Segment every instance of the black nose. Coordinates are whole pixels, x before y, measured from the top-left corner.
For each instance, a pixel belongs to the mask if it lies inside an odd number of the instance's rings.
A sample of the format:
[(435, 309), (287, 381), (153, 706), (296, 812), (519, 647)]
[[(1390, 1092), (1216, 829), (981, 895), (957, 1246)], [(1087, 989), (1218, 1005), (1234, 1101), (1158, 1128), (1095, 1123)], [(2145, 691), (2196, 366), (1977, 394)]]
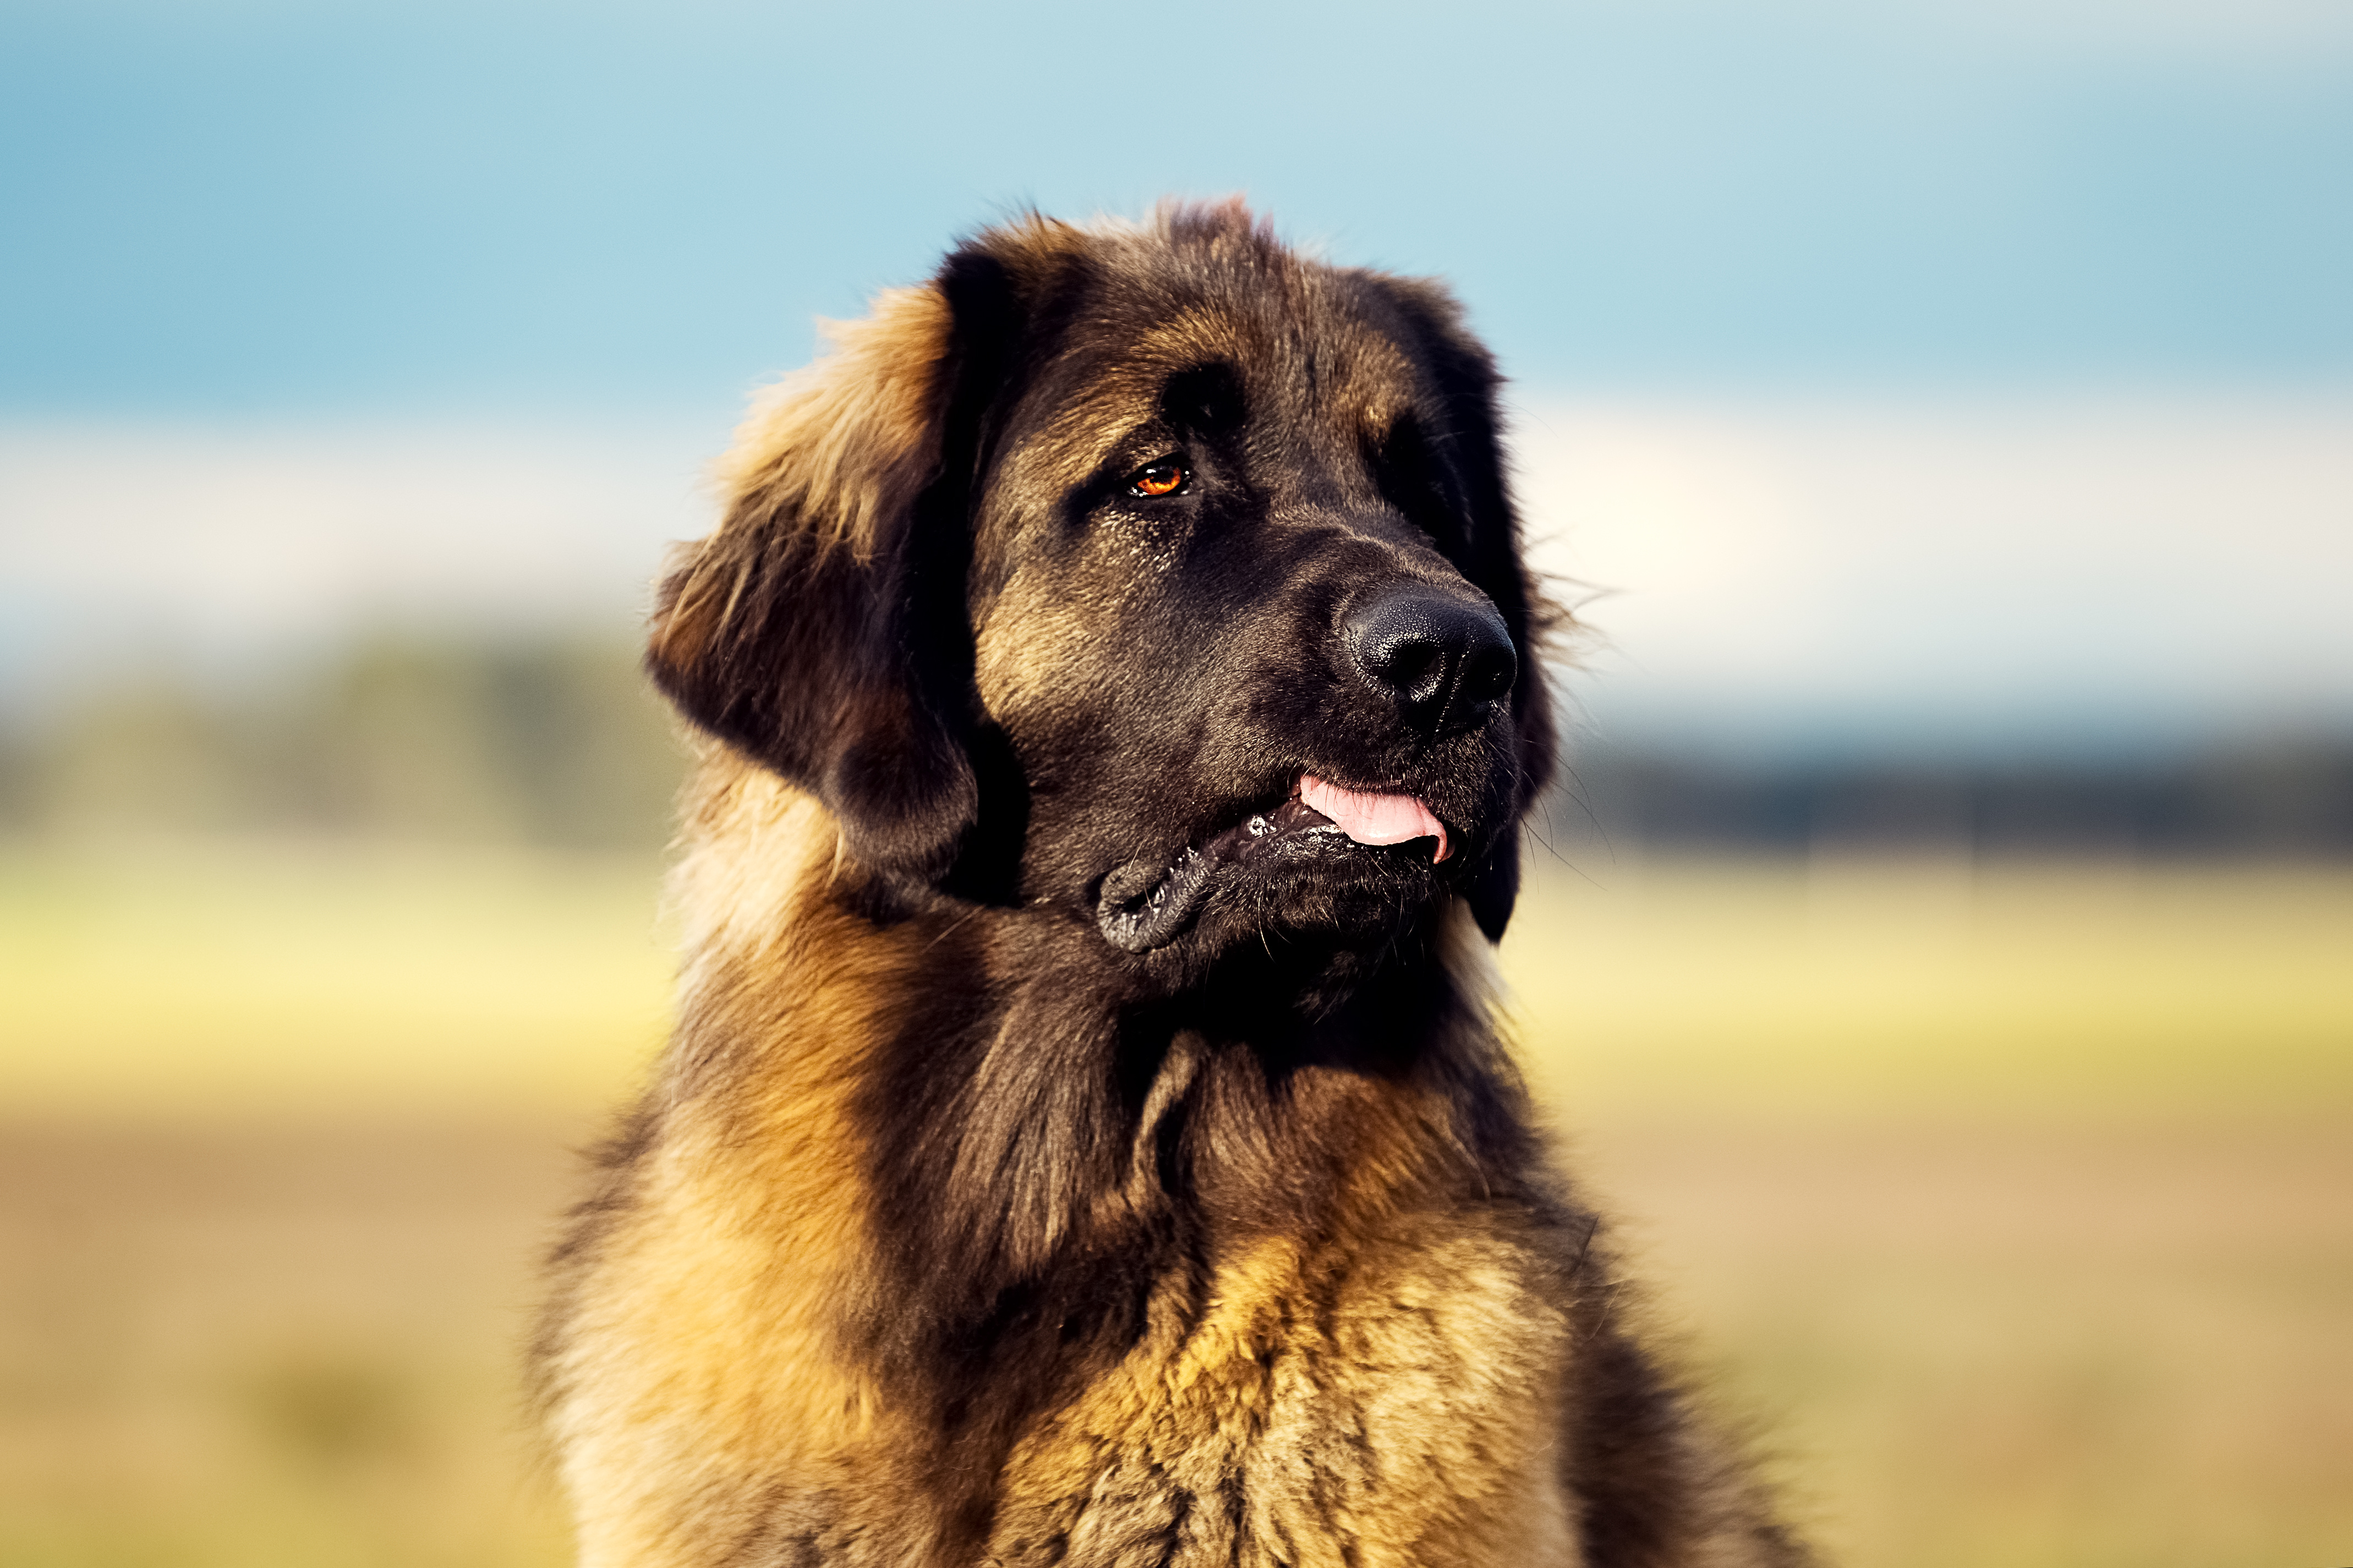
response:
[(1345, 644), (1369, 685), (1396, 704), (1412, 727), (1436, 736), (1483, 721), (1493, 702), (1513, 687), (1518, 660), (1506, 628), (1493, 607), (1482, 600), (1410, 582), (1384, 590), (1348, 612), (1340, 627)]

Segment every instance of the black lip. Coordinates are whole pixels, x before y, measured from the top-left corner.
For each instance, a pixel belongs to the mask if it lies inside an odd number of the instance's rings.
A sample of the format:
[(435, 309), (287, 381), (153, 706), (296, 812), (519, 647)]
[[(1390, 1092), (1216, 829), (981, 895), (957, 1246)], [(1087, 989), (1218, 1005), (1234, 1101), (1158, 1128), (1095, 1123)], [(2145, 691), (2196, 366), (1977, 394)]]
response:
[(1103, 879), (1097, 910), (1098, 927), (1107, 941), (1124, 951), (1141, 954), (1164, 945), (1181, 932), (1224, 882), (1240, 869), (1308, 848), (1323, 849), (1324, 838), (1352, 843), (1326, 816), (1302, 804), (1295, 793), (1273, 808), (1253, 813), (1243, 821), (1208, 838), (1197, 847), (1188, 846), (1166, 866), (1146, 859), (1125, 862)]

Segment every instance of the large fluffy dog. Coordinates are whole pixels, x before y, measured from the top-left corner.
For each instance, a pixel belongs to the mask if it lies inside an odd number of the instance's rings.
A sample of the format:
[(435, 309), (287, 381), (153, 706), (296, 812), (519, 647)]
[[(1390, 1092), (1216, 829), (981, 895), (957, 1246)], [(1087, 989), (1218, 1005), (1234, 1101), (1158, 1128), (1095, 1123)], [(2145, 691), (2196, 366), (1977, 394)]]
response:
[(1503, 931), (1517, 888), (1517, 821), (1546, 778), (1554, 736), (1533, 643), (1540, 625), (1502, 470), (1492, 363), (1433, 285), (1308, 261), (1227, 206), (1125, 227), (1028, 221), (985, 234), (839, 335), (839, 351), (758, 406), (724, 468), (725, 520), (674, 565), (656, 615), (649, 668), (706, 741), (673, 888), (688, 945), (676, 1038), (560, 1255), (539, 1357), (544, 1400), (590, 1565), (1790, 1564), (1799, 1555), (1621, 1326), (1593, 1221), (1551, 1177), (1487, 1008), (1483, 942)]

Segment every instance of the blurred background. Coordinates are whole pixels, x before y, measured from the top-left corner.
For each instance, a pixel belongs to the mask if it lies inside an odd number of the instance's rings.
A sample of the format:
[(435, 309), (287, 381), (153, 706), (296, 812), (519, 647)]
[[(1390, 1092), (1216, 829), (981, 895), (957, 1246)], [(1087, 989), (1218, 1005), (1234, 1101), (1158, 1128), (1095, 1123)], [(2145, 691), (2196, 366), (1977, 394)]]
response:
[(0, 1561), (21, 1565), (555, 1564), (563, 1527), (517, 1411), (515, 1351), (573, 1158), (659, 1043), (671, 958), (655, 886), (680, 753), (633, 661), (659, 547), (708, 525), (702, 475), (750, 387), (810, 355), (813, 322), (924, 273), (951, 237), (1029, 204), (1073, 217), (1237, 190), (1335, 259), (1450, 277), (1508, 372), (1527, 521), (1583, 628), (1563, 684), (1573, 751), (1505, 955), (1528, 1064), (1577, 1167), (1624, 1221), (1662, 1330), (1770, 1453), (1799, 1517), (1847, 1564), (2336, 1568), (2353, 1558), (2353, 13), (2339, 0), (1831, 0), (1157, 7), (4, 0), (0, 52)]

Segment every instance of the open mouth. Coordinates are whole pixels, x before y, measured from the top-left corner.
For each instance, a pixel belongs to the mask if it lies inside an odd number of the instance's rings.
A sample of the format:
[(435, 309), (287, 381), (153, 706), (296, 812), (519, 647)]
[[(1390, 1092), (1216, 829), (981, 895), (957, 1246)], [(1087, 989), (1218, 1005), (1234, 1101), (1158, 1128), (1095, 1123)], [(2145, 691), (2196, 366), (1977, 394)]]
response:
[(1103, 880), (1097, 921), (1106, 940), (1129, 952), (1147, 952), (1172, 939), (1208, 901), (1223, 869), (1352, 843), (1368, 846), (1398, 845), (1421, 838), (1435, 839), (1432, 864), (1446, 860), (1452, 851), (1448, 830), (1417, 795), (1399, 792), (1350, 789), (1303, 773), (1283, 802), (1182, 851), (1173, 863), (1164, 866), (1138, 859), (1119, 867)]

